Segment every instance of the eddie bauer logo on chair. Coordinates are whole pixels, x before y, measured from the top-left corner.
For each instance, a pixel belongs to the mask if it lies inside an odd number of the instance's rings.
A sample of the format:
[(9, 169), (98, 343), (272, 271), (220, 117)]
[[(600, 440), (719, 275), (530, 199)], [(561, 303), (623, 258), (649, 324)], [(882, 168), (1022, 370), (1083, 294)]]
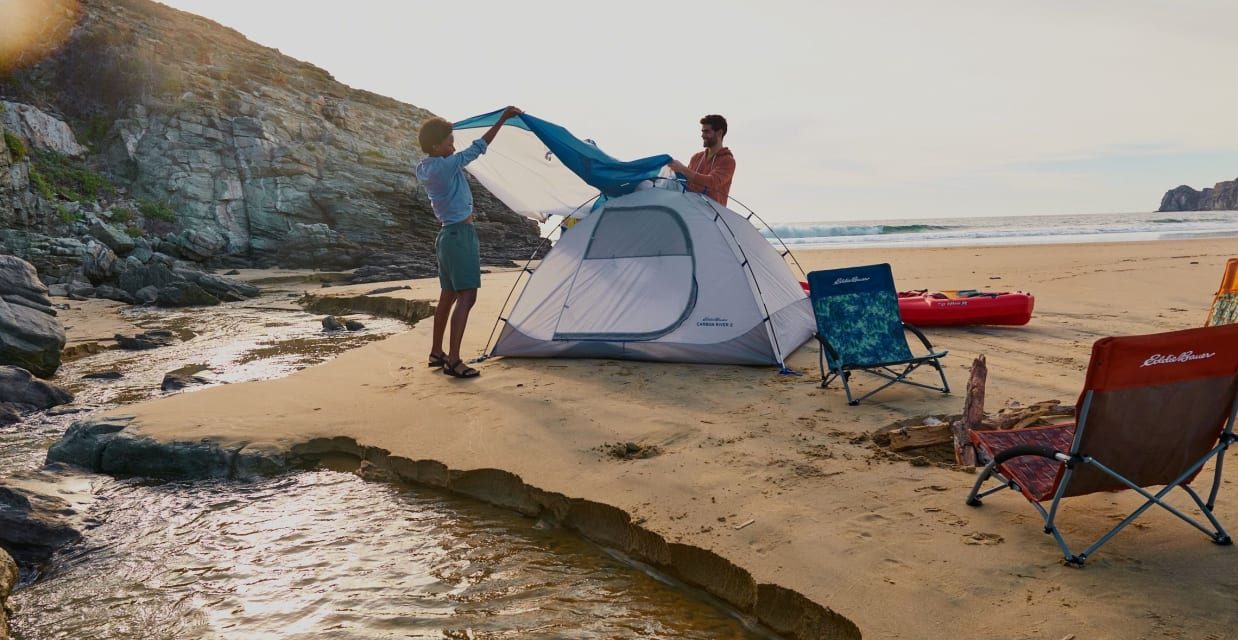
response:
[(1210, 358), (1216, 355), (1215, 353), (1208, 353), (1196, 354), (1192, 351), (1186, 351), (1176, 355), (1168, 354), (1170, 355), (1156, 354), (1151, 356), (1144, 361), (1141, 367), (1164, 364), (1179, 363), (1194, 360), (1205, 359)]
[(835, 285), (844, 284), (849, 284), (863, 282), (870, 280), (871, 278), (855, 276), (850, 277), (841, 277), (836, 279), (833, 284)]

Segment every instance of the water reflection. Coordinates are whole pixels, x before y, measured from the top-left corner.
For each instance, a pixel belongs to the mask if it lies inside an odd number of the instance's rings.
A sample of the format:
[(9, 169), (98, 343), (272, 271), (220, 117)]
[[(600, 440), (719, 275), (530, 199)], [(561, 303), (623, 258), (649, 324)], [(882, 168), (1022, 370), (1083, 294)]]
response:
[[(74, 404), (26, 417), (23, 423), (0, 427), (0, 478), (41, 466), (48, 450), (73, 421), (86, 418), (93, 412), (174, 393), (190, 392), (218, 384), (277, 378), (329, 359), (348, 350), (408, 329), (408, 325), (398, 320), (359, 315), (366, 328), (356, 332), (323, 332), (319, 315), (307, 313), (279, 293), (270, 293), (255, 299), (202, 308), (166, 309), (151, 307), (131, 307), (121, 312), (125, 320), (145, 330), (170, 330), (176, 338), (171, 345), (142, 351), (110, 349), (77, 360), (65, 361), (51, 381), (75, 393)], [(181, 372), (199, 376), (208, 382), (176, 391), (163, 391), (160, 386), (166, 373)], [(124, 376), (115, 380), (83, 378), (88, 373), (119, 371)]]
[(769, 637), (687, 590), (672, 588), (570, 533), (535, 528), (533, 521), (502, 510), (420, 490), (413, 492), (363, 481), (350, 474), (322, 471), (281, 477), (250, 484), (212, 482), (147, 485), (137, 481), (112, 482), (99, 489), (94, 514), (102, 524), (85, 532), (84, 541), (59, 557), (49, 577), (15, 594), (13, 602), (18, 639), (37, 640), (56, 638), (230, 638), (296, 640), (329, 636), (333, 638), (676, 638), (745, 639)]

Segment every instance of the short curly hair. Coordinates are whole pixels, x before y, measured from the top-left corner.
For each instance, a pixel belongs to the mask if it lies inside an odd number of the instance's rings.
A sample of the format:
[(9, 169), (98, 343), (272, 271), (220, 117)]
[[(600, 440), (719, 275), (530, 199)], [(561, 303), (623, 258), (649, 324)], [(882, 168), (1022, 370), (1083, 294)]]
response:
[(423, 152), (430, 153), (432, 149), (442, 143), (452, 132), (452, 124), (446, 120), (440, 117), (434, 117), (423, 122), (418, 133), (418, 141)]
[(724, 135), (727, 133), (727, 121), (723, 116), (716, 114), (712, 114), (701, 117), (700, 124), (709, 126), (714, 130), (720, 132)]

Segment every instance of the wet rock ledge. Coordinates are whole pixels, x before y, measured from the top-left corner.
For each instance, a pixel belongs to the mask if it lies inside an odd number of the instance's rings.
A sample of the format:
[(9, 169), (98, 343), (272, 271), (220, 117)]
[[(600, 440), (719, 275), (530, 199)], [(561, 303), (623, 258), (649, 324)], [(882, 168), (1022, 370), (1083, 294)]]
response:
[(355, 313), (366, 313), (376, 316), (394, 318), (411, 324), (433, 315), (434, 307), (429, 301), (398, 298), (374, 295), (341, 296), (306, 294), (296, 301), (309, 312), (337, 315)]
[(109, 417), (74, 423), (48, 453), (48, 463), (61, 462), (116, 476), (137, 476), (168, 480), (226, 479), (247, 480), (297, 469), (310, 469), (330, 460), (332, 468), (351, 467), (366, 480), (408, 483), (433, 487), (510, 509), (527, 516), (566, 527), (603, 546), (612, 547), (710, 593), (755, 618), (781, 636), (794, 640), (858, 640), (862, 635), (854, 622), (794, 591), (774, 584), (758, 584), (747, 570), (706, 549), (672, 542), (632, 522), (629, 514), (613, 506), (545, 491), (524, 483), (519, 476), (499, 469), (453, 470), (435, 460), (412, 460), (376, 447), (363, 446), (350, 437), (318, 438), (283, 449), (251, 447), (243, 442), (227, 448), (209, 440), (190, 442), (162, 442), (133, 433), (131, 417)]
[(0, 640), (8, 640), (10, 636), (7, 618), (7, 600), (18, 580), (18, 568), (14, 560), (4, 549), (0, 549)]

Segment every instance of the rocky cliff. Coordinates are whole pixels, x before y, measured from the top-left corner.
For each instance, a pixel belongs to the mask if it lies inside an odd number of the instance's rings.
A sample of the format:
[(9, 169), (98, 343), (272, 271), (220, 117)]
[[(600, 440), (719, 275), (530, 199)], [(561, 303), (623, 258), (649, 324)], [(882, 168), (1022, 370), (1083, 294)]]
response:
[[(40, 62), (0, 73), (0, 96), (7, 100), (0, 114), (7, 144), (0, 147), (0, 250), (21, 255), (43, 269), (81, 255), (85, 242), (65, 239), (102, 234), (119, 243), (126, 234), (153, 252), (215, 266), (365, 267), (369, 272), (403, 277), (434, 274), (433, 242), (438, 226), (411, 170), (422, 155), (416, 145), (416, 129), (430, 114), (426, 110), (341, 84), (323, 70), (247, 40), (241, 34), (210, 21), (145, 0), (81, 0), (79, 9), (51, 13), (48, 23), (74, 21), (64, 46)], [(537, 224), (511, 212), (475, 184), (483, 261), (495, 265), (529, 257), (538, 243)], [(68, 123), (72, 131), (60, 131), (37, 114)]]
[(1214, 187), (1197, 190), (1186, 185), (1179, 186), (1166, 192), (1159, 207), (1158, 212), (1225, 210), (1238, 210), (1238, 179), (1230, 181), (1217, 182)]

